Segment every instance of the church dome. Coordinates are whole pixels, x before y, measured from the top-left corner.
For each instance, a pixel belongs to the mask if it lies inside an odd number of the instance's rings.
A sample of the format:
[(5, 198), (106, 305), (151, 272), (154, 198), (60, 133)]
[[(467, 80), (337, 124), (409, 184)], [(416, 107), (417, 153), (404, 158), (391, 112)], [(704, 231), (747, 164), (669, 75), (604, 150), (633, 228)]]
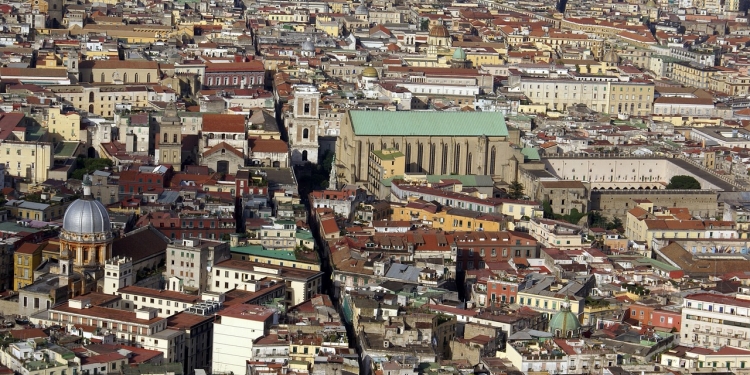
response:
[(455, 60), (466, 60), (467, 57), (465, 51), (460, 47), (458, 47), (454, 52), (453, 57), (451, 57)]
[(552, 316), (549, 322), (549, 329), (550, 333), (564, 337), (573, 336), (577, 336), (581, 328), (581, 325), (577, 317), (570, 309), (568, 300), (566, 299), (562, 306), (561, 310)]
[(89, 186), (84, 185), (84, 197), (73, 202), (68, 208), (65, 213), (63, 221), (63, 228), (65, 231), (77, 234), (91, 234), (109, 232), (111, 228), (108, 212), (102, 203), (92, 198)]
[(438, 37), (442, 38), (451, 36), (448, 30), (445, 26), (439, 25), (435, 26), (433, 26), (429, 31), (429, 36), (432, 37)]
[(611, 49), (603, 56), (602, 61), (606, 63), (614, 64), (618, 64), (620, 61), (619, 55), (613, 50)]
[(315, 47), (312, 41), (308, 39), (309, 40), (307, 40), (301, 44), (301, 50), (307, 52), (313, 52), (315, 51)]
[(373, 67), (369, 66), (365, 68), (364, 68), (362, 72), (362, 77), (373, 78), (378, 78), (378, 73), (376, 69)]
[(355, 10), (355, 15), (369, 15), (369, 10), (365, 2), (364, 1), (360, 3), (360, 4)]

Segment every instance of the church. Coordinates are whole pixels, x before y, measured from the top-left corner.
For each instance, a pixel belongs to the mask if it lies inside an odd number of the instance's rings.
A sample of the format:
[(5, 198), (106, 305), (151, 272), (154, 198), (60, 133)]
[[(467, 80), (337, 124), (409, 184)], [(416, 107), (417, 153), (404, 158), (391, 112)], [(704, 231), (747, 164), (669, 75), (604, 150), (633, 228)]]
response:
[(91, 179), (87, 176), (83, 183), (83, 197), (73, 202), (66, 210), (58, 240), (50, 240), (45, 248), (50, 250), (43, 254), (44, 260), (34, 271), (35, 277), (33, 283), (20, 289), (18, 297), (19, 315), (28, 316), (64, 302), (73, 297), (92, 292), (115, 294), (116, 290), (135, 283), (138, 270), (155, 270), (164, 261), (165, 251), (169, 240), (152, 227), (139, 228), (115, 240), (106, 207), (91, 195)]

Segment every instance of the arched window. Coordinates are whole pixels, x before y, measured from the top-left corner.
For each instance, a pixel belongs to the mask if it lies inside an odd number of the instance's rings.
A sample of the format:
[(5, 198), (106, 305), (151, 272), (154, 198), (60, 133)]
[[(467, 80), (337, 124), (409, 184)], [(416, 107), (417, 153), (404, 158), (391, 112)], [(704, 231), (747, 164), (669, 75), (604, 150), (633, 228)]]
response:
[(448, 150), (448, 146), (447, 144), (443, 144), (442, 157), (441, 174), (447, 174), (447, 164)]
[(147, 83), (150, 83), (151, 81), (151, 77), (150, 73), (147, 73)]
[(495, 173), (495, 166), (496, 154), (496, 150), (495, 146), (493, 146), (490, 153), (490, 168), (489, 173), (490, 175), (494, 175)]
[(465, 172), (466, 175), (472, 174), (472, 153), (468, 153), (467, 158)]
[(127, 77), (127, 73), (123, 73), (123, 80), (122, 78), (123, 83), (127, 83), (128, 82)]
[(460, 152), (461, 152), (460, 148), (460, 144), (456, 144), (454, 150), (454, 160), (453, 173), (455, 174), (459, 174), (460, 162)]
[[(103, 73), (101, 73), (101, 78), (100, 82), (105, 82), (105, 74)], [(91, 81), (93, 82), (93, 72), (92, 75)]]
[(431, 143), (430, 145), (429, 154), (429, 174), (434, 174), (435, 162), (435, 143)]
[(139, 81), (139, 77), (138, 73), (135, 73), (134, 78), (134, 82), (138, 83)]
[(302, 159), (303, 161), (307, 161), (308, 159), (308, 154), (307, 150), (306, 150), (302, 152)]
[(222, 133), (221, 135), (221, 139), (226, 139), (226, 135)]
[(177, 143), (178, 142), (177, 139), (177, 134), (173, 134), (173, 143)]
[(94, 92), (90, 92), (89, 97), (89, 102), (94, 102), (95, 100), (95, 96)]
[(303, 128), (303, 139), (308, 139), (309, 137), (309, 129), (305, 128), (304, 130)]
[(422, 143), (418, 143), (418, 149), (417, 154), (418, 152), (417, 159), (417, 166), (418, 172), (422, 172), (423, 170), (423, 145)]
[(406, 172), (410, 172), (411, 158), (411, 144), (409, 143), (407, 143), (406, 147), (405, 164), (406, 162), (405, 170)]
[(168, 141), (168, 134), (165, 132), (163, 135), (163, 143), (167, 143)]

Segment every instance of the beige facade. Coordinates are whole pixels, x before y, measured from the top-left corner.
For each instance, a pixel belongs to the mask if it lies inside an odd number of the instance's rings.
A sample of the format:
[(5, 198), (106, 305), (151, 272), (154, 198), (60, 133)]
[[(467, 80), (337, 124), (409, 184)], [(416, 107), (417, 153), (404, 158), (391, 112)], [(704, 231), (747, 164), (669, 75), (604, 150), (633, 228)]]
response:
[(710, 79), (721, 70), (714, 67), (706, 67), (698, 65), (693, 65), (687, 62), (678, 61), (673, 63), (672, 78), (673, 80), (686, 86), (704, 89), (708, 89), (710, 85)]
[(615, 114), (622, 113), (637, 116), (646, 116), (650, 114), (654, 96), (654, 86), (652, 82), (640, 81), (630, 81), (622, 82), (613, 77), (600, 76), (594, 77), (581, 76), (576, 79), (557, 79), (526, 77), (511, 77), (510, 84), (518, 89), (534, 103), (545, 105), (548, 110), (563, 111), (576, 104), (584, 104), (589, 108), (604, 113)]
[(50, 168), (53, 164), (54, 151), (51, 143), (41, 142), (3, 142), (0, 146), (0, 160), (3, 160), (5, 164), (5, 171), (12, 176), (16, 176), (25, 178), (34, 183), (40, 183), (47, 180)]
[[(487, 112), (477, 116), (476, 127), (463, 126), (455, 122), (456, 117), (449, 113), (438, 113), (426, 124), (427, 119), (419, 119), (424, 113), (396, 112), (389, 112), (393, 126), (375, 128), (376, 119), (368, 119), (369, 115), (376, 111), (355, 111), (362, 122), (361, 126), (352, 119), (352, 110), (344, 119), (341, 126), (341, 133), (336, 144), (336, 171), (338, 184), (366, 184), (370, 151), (394, 148), (404, 153), (406, 162), (405, 173), (447, 174), (484, 174), (508, 181), (515, 181), (518, 161), (523, 159), (519, 152), (510, 146), (519, 143), (520, 135), (518, 129), (507, 129), (507, 135), (500, 131), (495, 135), (474, 134), (481, 130), (480, 122), (491, 121), (496, 128), (500, 128), (499, 123), (504, 123), (502, 116), (497, 116)], [(427, 133), (444, 135), (428, 136)]]
[(148, 83), (156, 83), (159, 79), (159, 64), (153, 61), (139, 60), (88, 60), (80, 63), (79, 68), (80, 73), (79, 82), (108, 84), (117, 83), (129, 84)]
[(62, 113), (60, 108), (49, 108), (47, 116), (47, 125), (49, 133), (53, 142), (72, 141), (86, 141), (86, 134), (80, 129), (81, 123), (81, 119), (79, 114), (75, 112)]
[(150, 90), (145, 86), (135, 86), (113, 85), (111, 86), (51, 86), (50, 89), (57, 97), (67, 102), (75, 108), (105, 117), (113, 117), (116, 109), (116, 105), (121, 103), (125, 104), (129, 104), (136, 107), (147, 107), (149, 102), (156, 99), (156, 93)]

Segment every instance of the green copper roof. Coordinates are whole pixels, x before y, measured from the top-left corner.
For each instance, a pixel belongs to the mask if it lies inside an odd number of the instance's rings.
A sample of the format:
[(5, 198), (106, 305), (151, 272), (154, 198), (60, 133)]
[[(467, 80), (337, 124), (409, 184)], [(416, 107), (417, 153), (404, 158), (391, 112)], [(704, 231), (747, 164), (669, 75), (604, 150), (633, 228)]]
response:
[(284, 260), (296, 260), (296, 256), (293, 251), (279, 250), (269, 250), (265, 249), (260, 245), (247, 245), (245, 246), (233, 247), (229, 250), (233, 253), (236, 253), (248, 255), (258, 256), (277, 259)]
[[(382, 160), (394, 160), (398, 157), (400, 157), (404, 156), (404, 154), (394, 149), (389, 149), (385, 150), (373, 150), (372, 153)], [(391, 151), (388, 153), (384, 152), (386, 151)]]
[(459, 47), (454, 51), (453, 58), (453, 59), (458, 60), (466, 60), (467, 57), (465, 51), (460, 47)]
[(424, 111), (350, 111), (349, 114), (355, 134), (359, 135), (392, 136), (508, 136), (508, 130), (502, 113), (496, 112), (446, 112)]
[(540, 160), (540, 156), (537, 149), (533, 148), (530, 148), (526, 147), (528, 148), (523, 148), (522, 147), (521, 152), (527, 160), (532, 160), (536, 161)]

